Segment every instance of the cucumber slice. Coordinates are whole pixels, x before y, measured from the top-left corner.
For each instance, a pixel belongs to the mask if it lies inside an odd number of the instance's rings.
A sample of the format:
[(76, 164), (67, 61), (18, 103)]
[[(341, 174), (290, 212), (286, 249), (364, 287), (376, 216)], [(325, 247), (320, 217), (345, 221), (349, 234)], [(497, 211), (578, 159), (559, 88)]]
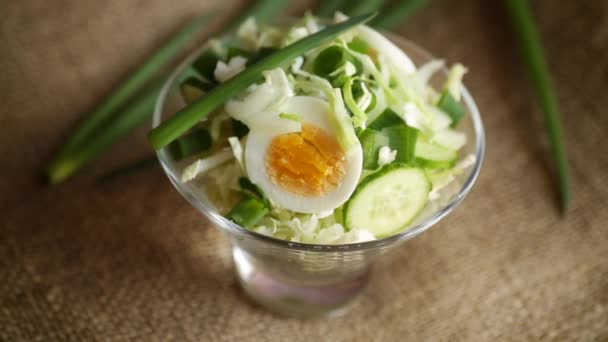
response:
[(206, 128), (200, 128), (173, 141), (169, 146), (169, 150), (173, 158), (178, 161), (188, 157), (205, 151), (211, 148), (213, 142), (210, 134)]
[(415, 168), (399, 163), (394, 163), (385, 166), (375, 173), (365, 178), (359, 185), (344, 207), (344, 224), (347, 229), (358, 227), (367, 229), (378, 238), (386, 237), (406, 228), (410, 224), (426, 205), (431, 188), (431, 184), (427, 178), (423, 169)]
[(421, 139), (416, 142), (415, 154), (416, 162), (421, 167), (432, 169), (444, 169), (453, 167), (457, 161), (458, 157), (457, 151), (429, 143)]
[(363, 165), (364, 169), (370, 170), (374, 170), (378, 168), (378, 154), (381, 147), (389, 145), (389, 138), (382, 133), (368, 128), (363, 131), (359, 136), (359, 139), (361, 143), (363, 154)]
[(435, 134), (433, 138), (434, 142), (438, 145), (446, 148), (454, 150), (458, 150), (465, 145), (466, 141), (466, 136), (464, 133), (460, 132), (450, 129), (446, 129)]

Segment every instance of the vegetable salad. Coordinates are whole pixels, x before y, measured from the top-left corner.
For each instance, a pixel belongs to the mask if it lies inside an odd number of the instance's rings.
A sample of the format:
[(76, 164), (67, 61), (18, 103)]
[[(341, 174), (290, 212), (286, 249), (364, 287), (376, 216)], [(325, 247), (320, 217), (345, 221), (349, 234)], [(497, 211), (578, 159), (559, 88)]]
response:
[[(238, 224), (259, 233), (295, 242), (322, 244), (341, 244), (361, 242), (386, 237), (407, 229), (429, 202), (440, 199), (440, 190), (454, 181), (455, 176), (474, 162), (474, 156), (459, 156), (459, 151), (467, 142), (466, 135), (456, 129), (465, 112), (461, 104), (462, 79), (467, 70), (460, 63), (451, 67), (445, 85), (440, 89), (431, 88), (429, 82), (433, 75), (444, 68), (444, 61), (433, 60), (417, 68), (403, 51), (378, 32), (364, 25), (358, 25), (329, 42), (310, 50), (280, 67), (264, 71), (263, 78), (231, 98), (194, 128), (167, 146), (171, 155), (185, 164), (181, 182), (202, 181), (206, 195), (222, 215)], [(325, 23), (312, 16), (307, 16), (290, 27), (258, 24), (254, 19), (247, 20), (233, 37), (212, 41), (180, 79), (180, 92), (186, 106), (196, 102), (217, 85), (236, 77), (249, 66), (281, 49), (324, 29)], [(347, 17), (337, 14), (335, 22), (345, 21)]]

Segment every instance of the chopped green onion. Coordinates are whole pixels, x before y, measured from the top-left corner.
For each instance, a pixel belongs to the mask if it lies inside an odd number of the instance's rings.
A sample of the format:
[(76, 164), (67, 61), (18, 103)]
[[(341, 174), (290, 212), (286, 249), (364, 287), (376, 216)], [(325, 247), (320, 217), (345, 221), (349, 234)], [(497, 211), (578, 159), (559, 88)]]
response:
[(437, 104), (437, 107), (447, 114), (448, 114), (452, 121), (450, 127), (455, 128), (465, 113), (464, 109), (452, 95), (448, 90), (444, 90)]
[(345, 8), (346, 12), (349, 16), (353, 16), (371, 12), (376, 11), (382, 6), (384, 0), (361, 0), (352, 2), (348, 9)]
[(391, 30), (400, 24), (402, 24), (406, 18), (416, 11), (424, 6), (429, 0), (402, 0), (400, 1), (396, 1), (396, 5), (390, 6), (381, 12), (379, 16), (374, 19), (371, 23), (372, 26), (386, 30)]
[(214, 72), (218, 61), (222, 60), (222, 57), (213, 48), (209, 48), (202, 53), (192, 64), (193, 68), (197, 70), (206, 80), (210, 82), (217, 83), (217, 80), (215, 79)]
[[(156, 52), (123, 83), (116, 89), (93, 111), (88, 115), (71, 135), (67, 139), (63, 145), (54, 157), (48, 169), (48, 176), (52, 183), (64, 178), (55, 176), (65, 172), (55, 169), (67, 169), (63, 164), (63, 159), (67, 157), (81, 145), (92, 139), (95, 132), (102, 127), (105, 123), (113, 114), (127, 103), (144, 85), (150, 81), (159, 69), (174, 58), (191, 40), (194, 35), (199, 32), (202, 27), (208, 23), (210, 16), (202, 16), (195, 19), (164, 45), (161, 49)], [(125, 109), (126, 113), (131, 109)]]
[(262, 47), (254, 54), (250, 56), (247, 62), (247, 66), (254, 64), (260, 60), (264, 58), (277, 51), (277, 49), (276, 48), (266, 47)]
[(373, 18), (375, 13), (351, 18), (343, 22), (329, 26), (318, 32), (302, 39), (264, 58), (246, 69), (234, 77), (216, 87), (198, 101), (176, 113), (160, 125), (149, 132), (148, 138), (154, 149), (158, 150), (167, 145), (185, 132), (230, 98), (242, 91), (258, 80), (262, 76), (262, 72), (281, 66), (312, 49), (333, 39), (340, 34), (357, 25), (364, 23)]
[(257, 198), (263, 201), (266, 206), (269, 207), (269, 203), (263, 191), (256, 185), (249, 180), (250, 179), (246, 177), (242, 177), (238, 179), (239, 186), (244, 193), (249, 196)]
[(69, 177), (75, 172), (110, 146), (117, 140), (128, 134), (132, 128), (150, 116), (153, 111), (162, 83), (150, 87), (130, 103), (130, 105), (124, 110), (116, 113), (116, 118), (107, 129), (102, 130), (86, 144), (80, 146), (71, 150), (69, 155), (64, 156), (48, 173), (49, 181), (53, 184), (60, 183)]
[(385, 146), (389, 146), (389, 137), (381, 132), (368, 128), (363, 131), (359, 136), (363, 153), (363, 168), (369, 170), (375, 170), (379, 167), (378, 162), (378, 154), (380, 149)]
[(350, 60), (348, 52), (343, 48), (337, 45), (333, 45), (325, 49), (318, 54), (314, 61), (312, 69), (313, 73), (317, 75), (327, 79), (331, 79), (331, 74), (343, 65)]
[(377, 118), (368, 125), (368, 129), (369, 128), (376, 130), (381, 130), (385, 128), (397, 125), (404, 123), (403, 119), (393, 111), (388, 108), (382, 112)]
[(343, 93), (344, 101), (347, 106), (349, 110), (353, 115), (352, 119), (353, 121), (353, 125), (355, 128), (363, 126), (367, 119), (367, 115), (358, 105), (355, 100), (353, 96), (353, 92), (352, 87), (353, 83), (353, 79), (349, 78), (346, 82), (343, 88)]
[(243, 49), (238, 47), (231, 46), (227, 48), (226, 57), (226, 61), (229, 61), (231, 58), (239, 56), (242, 57), (249, 59), (251, 55), (251, 53)]
[(396, 161), (406, 163), (412, 163), (414, 160), (418, 134), (418, 130), (403, 124), (395, 126), (382, 129), (382, 132), (388, 136), (390, 149), (397, 150)]
[(205, 151), (211, 148), (213, 142), (208, 130), (204, 128), (200, 128), (173, 141), (169, 146), (169, 150), (173, 158), (178, 161), (188, 157)]
[(261, 220), (269, 211), (266, 205), (260, 200), (253, 197), (245, 196), (241, 201), (236, 204), (226, 216), (229, 219), (237, 224), (247, 228), (251, 228)]
[(194, 102), (201, 97), (208, 91), (215, 86), (206, 81), (202, 80), (192, 77), (190, 77), (183, 82), (180, 86), (180, 92), (187, 105)]
[(354, 51), (363, 54), (367, 54), (369, 50), (369, 44), (363, 40), (359, 38), (355, 37), (352, 41), (347, 44), (348, 48), (349, 48)]
[(234, 135), (240, 139), (249, 133), (249, 129), (245, 124), (240, 121), (233, 119), (232, 120), (232, 130)]
[(336, 11), (340, 10), (343, 6), (345, 4), (346, 0), (322, 0), (320, 6), (316, 12), (317, 12), (318, 16), (323, 17), (329, 18), (333, 17)]
[(301, 122), (302, 121), (302, 117), (300, 115), (291, 113), (280, 113), (279, 116), (280, 118), (289, 120), (297, 122)]

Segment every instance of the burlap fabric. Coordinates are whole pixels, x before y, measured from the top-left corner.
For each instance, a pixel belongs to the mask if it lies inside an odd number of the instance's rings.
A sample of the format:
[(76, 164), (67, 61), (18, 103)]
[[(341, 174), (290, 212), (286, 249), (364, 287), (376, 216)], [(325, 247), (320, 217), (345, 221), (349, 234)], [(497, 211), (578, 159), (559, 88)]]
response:
[[(608, 79), (608, 8), (604, 1), (536, 1), (535, 8), (560, 93), (573, 180), (573, 206), (565, 219), (556, 210), (554, 186), (547, 172), (545, 152), (536, 106), (500, 7), (490, 1), (436, 1), (400, 29), (402, 34), (450, 61), (461, 61), (472, 69), (466, 80), (483, 114), (487, 132), (487, 158), (477, 185), (462, 206), (430, 231), (406, 244), (380, 267), (368, 292), (344, 318), (305, 321), (276, 317), (249, 304), (236, 285), (225, 239), (175, 192), (163, 174), (156, 168), (99, 185), (94, 179), (105, 171), (149, 152), (141, 130), (70, 182), (56, 187), (42, 186), (37, 174), (64, 133), (72, 127), (77, 118), (188, 17), (214, 5), (200, 0), (164, 1), (158, 0), (138, 1), (17, 0), (1, 2), (0, 105), (0, 171), (0, 341), (381, 341), (608, 340), (608, 124), (606, 86)], [(224, 18), (235, 12), (240, 3), (223, 1)], [(306, 7), (303, 3), (290, 9), (295, 13)]]

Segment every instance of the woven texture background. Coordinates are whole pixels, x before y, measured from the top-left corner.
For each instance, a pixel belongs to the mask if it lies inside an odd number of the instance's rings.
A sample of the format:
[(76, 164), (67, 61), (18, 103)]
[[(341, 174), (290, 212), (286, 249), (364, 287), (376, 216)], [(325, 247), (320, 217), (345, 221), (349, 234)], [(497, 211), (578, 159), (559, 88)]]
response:
[[(435, 1), (399, 29), (402, 34), (451, 62), (461, 61), (472, 69), (466, 81), (484, 116), (487, 134), (487, 157), (478, 183), (463, 205), (434, 228), (409, 242), (381, 264), (366, 296), (344, 317), (328, 320), (306, 321), (276, 317), (248, 303), (236, 285), (225, 237), (212, 227), (174, 191), (165, 176), (156, 168), (101, 184), (95, 181), (98, 174), (148, 153), (142, 129), (68, 183), (55, 187), (42, 186), (38, 175), (61, 138), (85, 112), (186, 19), (213, 6), (213, 1), (114, 0), (110, 1), (53, 0), (0, 1), (0, 43), (0, 171), (0, 341), (286, 341), (559, 340), (608, 341), (608, 125), (608, 6), (605, 1), (536, 1), (534, 6), (560, 94), (573, 180), (573, 203), (566, 219), (557, 214), (554, 188), (546, 166), (546, 151), (537, 110), (514, 43), (497, 1)], [(245, 2), (223, 1), (222, 19), (234, 14)], [(299, 14), (308, 4), (300, 3), (289, 10)]]

